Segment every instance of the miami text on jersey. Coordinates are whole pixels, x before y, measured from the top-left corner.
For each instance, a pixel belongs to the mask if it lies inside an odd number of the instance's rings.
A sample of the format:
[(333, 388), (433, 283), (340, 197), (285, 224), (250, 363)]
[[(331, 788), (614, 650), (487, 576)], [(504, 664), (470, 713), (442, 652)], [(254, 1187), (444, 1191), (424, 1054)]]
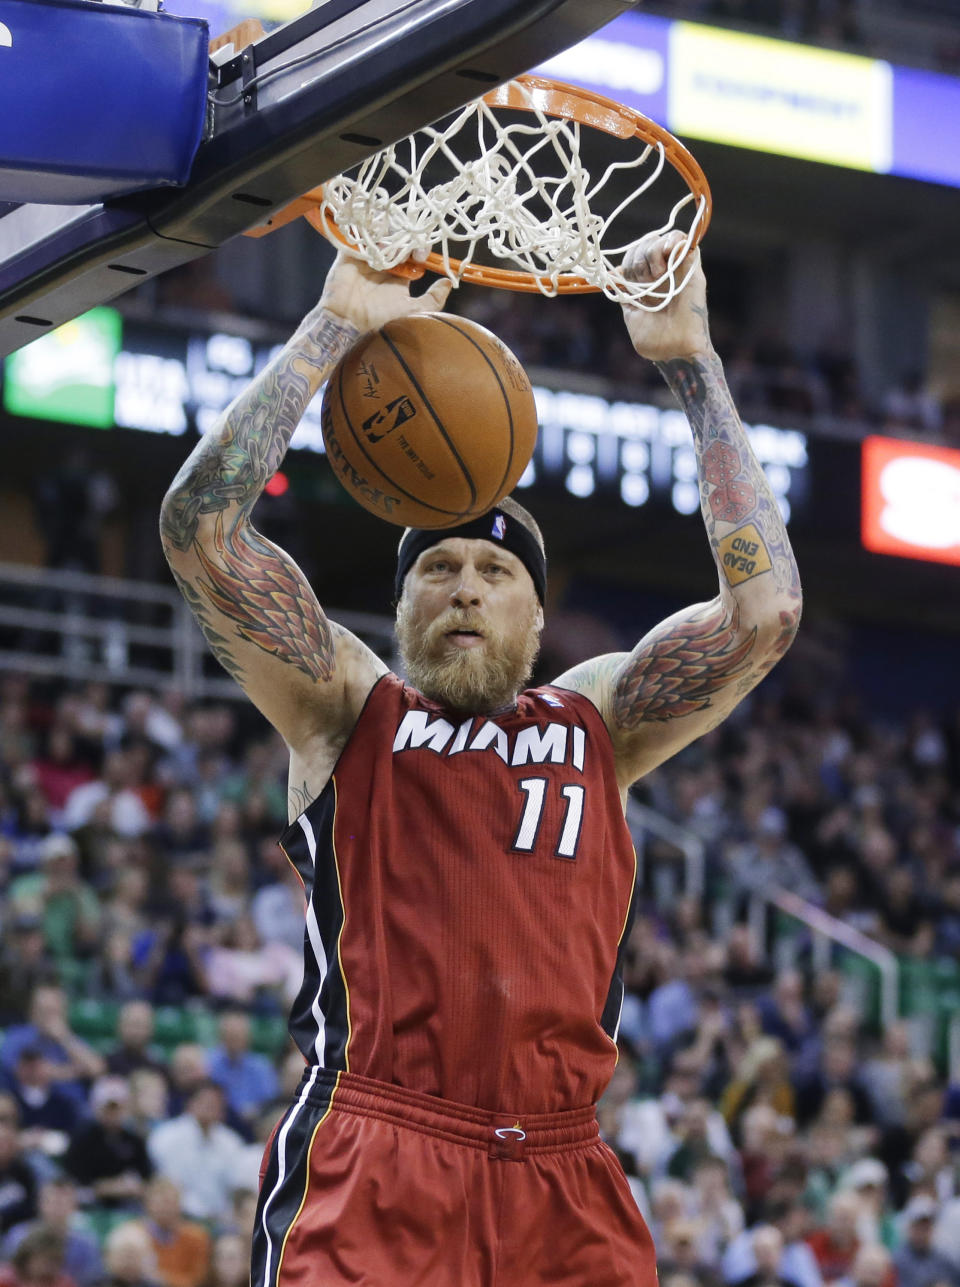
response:
[(584, 728), (578, 726), (551, 722), (542, 727), (534, 725), (510, 733), (492, 720), (476, 717), (465, 720), (458, 727), (442, 717), (431, 717), (428, 712), (420, 710), (408, 710), (400, 723), (393, 744), (394, 753), (417, 749), (427, 749), (439, 755), (451, 756), (463, 752), (491, 751), (512, 767), (533, 763), (568, 764), (583, 773), (586, 736)]

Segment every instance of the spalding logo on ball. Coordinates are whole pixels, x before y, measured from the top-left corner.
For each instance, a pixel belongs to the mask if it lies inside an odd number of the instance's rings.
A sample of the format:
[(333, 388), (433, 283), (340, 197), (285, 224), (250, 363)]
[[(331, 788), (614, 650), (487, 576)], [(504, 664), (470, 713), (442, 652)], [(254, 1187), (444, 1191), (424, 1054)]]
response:
[(322, 403), (322, 430), (329, 461), (340, 482), (359, 503), (379, 517), (402, 526), (444, 528), (485, 513), (513, 489), (529, 462), (537, 436), (537, 411), (529, 379), (515, 355), (490, 330), (462, 318), (430, 313), (401, 318), (361, 337), (335, 367), (328, 380)]

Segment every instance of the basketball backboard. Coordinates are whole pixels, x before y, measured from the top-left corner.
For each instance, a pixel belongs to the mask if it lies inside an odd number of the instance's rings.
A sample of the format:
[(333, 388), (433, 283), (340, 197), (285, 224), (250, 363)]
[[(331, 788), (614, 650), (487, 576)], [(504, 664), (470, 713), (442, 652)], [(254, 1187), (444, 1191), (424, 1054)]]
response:
[(0, 355), (6, 354), (82, 312), (119, 295), (145, 279), (199, 257), (263, 220), (264, 216), (378, 150), (570, 46), (634, 5), (634, 0), (322, 0), (313, 9), (234, 53), (216, 67), (211, 84), (209, 122), (187, 185), (89, 206), (0, 206)]

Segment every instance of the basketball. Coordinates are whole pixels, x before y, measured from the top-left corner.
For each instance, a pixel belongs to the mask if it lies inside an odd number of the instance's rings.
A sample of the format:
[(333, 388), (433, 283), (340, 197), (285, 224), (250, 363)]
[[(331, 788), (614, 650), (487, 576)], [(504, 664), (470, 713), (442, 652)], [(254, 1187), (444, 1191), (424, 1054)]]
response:
[(445, 528), (485, 513), (516, 485), (532, 455), (537, 434), (537, 413), (531, 384), (519, 361), (497, 336), (474, 322), (436, 312), (403, 317), (361, 337), (331, 372), (322, 402), (322, 432), (331, 467), (347, 491), (372, 514), (404, 527)]

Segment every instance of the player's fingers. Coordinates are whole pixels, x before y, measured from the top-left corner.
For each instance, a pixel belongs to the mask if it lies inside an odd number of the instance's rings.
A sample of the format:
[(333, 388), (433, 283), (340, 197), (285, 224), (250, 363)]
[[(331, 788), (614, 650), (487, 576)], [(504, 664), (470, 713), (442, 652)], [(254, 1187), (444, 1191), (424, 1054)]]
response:
[(684, 241), (685, 235), (679, 230), (674, 230), (666, 234), (656, 233), (648, 233), (629, 248), (623, 262), (621, 269), (625, 278), (630, 281), (643, 282), (655, 281), (667, 272), (675, 247)]
[(443, 309), (449, 296), (453, 283), (445, 277), (434, 283), (421, 299), (421, 303), (425, 311), (438, 311)]

